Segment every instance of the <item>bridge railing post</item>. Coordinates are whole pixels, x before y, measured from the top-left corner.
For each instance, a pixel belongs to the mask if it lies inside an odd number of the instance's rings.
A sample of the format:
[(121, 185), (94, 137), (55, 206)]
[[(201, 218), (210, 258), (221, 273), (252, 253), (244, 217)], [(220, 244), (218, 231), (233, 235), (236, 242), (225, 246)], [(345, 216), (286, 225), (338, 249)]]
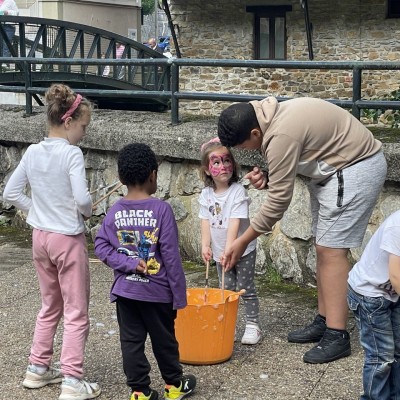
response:
[(30, 90), (27, 89), (32, 87), (32, 73), (31, 68), (32, 64), (27, 61), (24, 61), (24, 65), (25, 85), (26, 107), (26, 114), (30, 116), (33, 112), (32, 101), (32, 94), (28, 91)]
[(176, 125), (179, 124), (179, 100), (176, 96), (176, 93), (179, 92), (179, 65), (178, 65), (172, 61), (171, 72), (171, 121), (172, 125)]

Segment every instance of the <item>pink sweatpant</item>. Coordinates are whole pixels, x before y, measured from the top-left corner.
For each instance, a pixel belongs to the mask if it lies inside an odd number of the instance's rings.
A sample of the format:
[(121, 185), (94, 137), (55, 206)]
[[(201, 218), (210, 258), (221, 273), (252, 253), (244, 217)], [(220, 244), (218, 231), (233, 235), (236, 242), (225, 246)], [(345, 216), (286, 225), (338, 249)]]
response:
[(85, 236), (82, 234), (71, 236), (33, 229), (33, 260), (37, 273), (41, 294), (42, 306), (37, 318), (29, 362), (34, 364), (46, 366), (50, 365), (53, 353), (53, 342), (59, 320), (64, 316), (64, 330), (60, 362), (63, 375), (73, 376), (79, 379), (83, 378), (83, 369), (84, 349), (89, 330), (88, 306), (89, 300), (89, 279), (88, 256)]

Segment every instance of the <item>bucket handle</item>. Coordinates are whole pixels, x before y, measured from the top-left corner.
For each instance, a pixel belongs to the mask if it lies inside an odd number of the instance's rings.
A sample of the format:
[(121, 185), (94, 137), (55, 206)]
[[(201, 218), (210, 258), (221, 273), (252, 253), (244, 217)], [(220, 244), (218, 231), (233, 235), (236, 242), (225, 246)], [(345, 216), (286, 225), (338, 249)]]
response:
[(226, 303), (228, 302), (231, 297), (236, 295), (240, 296), (245, 294), (246, 292), (246, 290), (244, 289), (242, 289), (238, 292), (236, 292), (231, 294), (226, 297), (225, 302)]

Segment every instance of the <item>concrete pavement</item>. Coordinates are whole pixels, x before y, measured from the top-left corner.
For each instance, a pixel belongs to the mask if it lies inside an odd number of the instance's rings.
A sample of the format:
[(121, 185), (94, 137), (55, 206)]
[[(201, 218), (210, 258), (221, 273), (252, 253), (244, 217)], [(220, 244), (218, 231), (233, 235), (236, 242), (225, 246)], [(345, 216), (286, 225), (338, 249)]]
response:
[[(198, 380), (196, 392), (189, 398), (193, 400), (264, 400), (269, 399), (358, 400), (361, 390), (361, 376), (363, 356), (358, 340), (358, 332), (351, 317), (349, 323), (349, 329), (351, 333), (353, 354), (349, 357), (329, 364), (315, 365), (302, 363), (302, 354), (313, 345), (309, 344), (301, 345), (291, 344), (286, 341), (287, 332), (311, 320), (315, 311), (315, 301), (297, 291), (272, 291), (262, 288), (260, 300), (264, 340), (256, 346), (244, 346), (235, 341), (233, 356), (228, 362), (206, 366), (184, 365), (185, 372), (195, 374)], [(22, 382), (27, 364), (36, 316), (40, 305), (40, 298), (37, 280), (31, 261), (31, 247), (2, 241), (0, 236), (0, 361), (1, 369), (0, 400), (57, 400), (60, 392), (59, 384), (33, 390), (22, 388)], [(129, 400), (129, 394), (122, 368), (115, 308), (109, 301), (109, 292), (112, 281), (112, 271), (98, 261), (90, 264), (91, 276), (91, 301), (90, 306), (91, 328), (86, 350), (85, 367), (87, 380), (100, 382), (103, 392), (99, 400)], [(150, 341), (146, 350), (152, 366), (152, 387), (161, 393), (164, 385), (151, 352)], [(190, 269), (187, 273), (188, 285), (194, 287), (202, 287), (204, 283), (204, 272)], [(240, 307), (237, 326), (239, 339), (244, 331), (243, 307)], [(62, 332), (59, 328), (55, 341), (55, 361), (59, 358)], [(209, 285), (216, 287), (215, 275)]]

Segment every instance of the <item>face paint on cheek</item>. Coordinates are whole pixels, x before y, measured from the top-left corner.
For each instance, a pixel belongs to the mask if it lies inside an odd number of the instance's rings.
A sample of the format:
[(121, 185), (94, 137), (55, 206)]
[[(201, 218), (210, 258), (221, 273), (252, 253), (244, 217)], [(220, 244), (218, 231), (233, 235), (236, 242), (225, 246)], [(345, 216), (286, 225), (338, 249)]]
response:
[[(225, 173), (231, 173), (233, 172), (233, 168), (231, 159), (229, 155), (224, 155), (220, 156), (220, 155), (210, 154), (209, 170), (211, 174), (211, 175), (215, 177), (219, 175), (224, 172)], [(216, 165), (215, 162), (219, 162)]]

